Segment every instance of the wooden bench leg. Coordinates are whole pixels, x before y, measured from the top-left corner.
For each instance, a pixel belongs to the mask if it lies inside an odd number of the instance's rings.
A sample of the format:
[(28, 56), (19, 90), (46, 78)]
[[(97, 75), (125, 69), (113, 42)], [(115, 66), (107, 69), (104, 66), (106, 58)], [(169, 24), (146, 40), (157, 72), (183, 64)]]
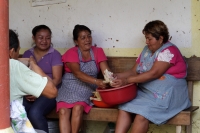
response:
[[(188, 125), (187, 127), (186, 125), (186, 133), (192, 133), (192, 125)], [(181, 133), (182, 131), (182, 127), (180, 126), (176, 126), (176, 133)]]
[(188, 125), (187, 127), (186, 125), (186, 133), (192, 133), (192, 125)]
[(176, 133), (181, 133), (182, 131), (182, 127), (180, 126), (176, 126)]

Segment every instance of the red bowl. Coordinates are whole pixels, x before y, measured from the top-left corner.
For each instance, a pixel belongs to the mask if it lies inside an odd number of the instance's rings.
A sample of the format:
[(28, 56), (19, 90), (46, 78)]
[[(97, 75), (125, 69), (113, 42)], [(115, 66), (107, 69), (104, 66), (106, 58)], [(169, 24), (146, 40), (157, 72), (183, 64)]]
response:
[(108, 104), (115, 105), (121, 104), (129, 101), (135, 98), (137, 94), (137, 88), (136, 84), (129, 84), (121, 87), (113, 88), (104, 89), (98, 88), (97, 89), (97, 90), (99, 93), (102, 99), (102, 101), (103, 101)]
[(92, 100), (93, 104), (97, 107), (105, 108), (109, 108), (114, 106), (116, 105), (111, 105), (106, 103), (102, 101)]

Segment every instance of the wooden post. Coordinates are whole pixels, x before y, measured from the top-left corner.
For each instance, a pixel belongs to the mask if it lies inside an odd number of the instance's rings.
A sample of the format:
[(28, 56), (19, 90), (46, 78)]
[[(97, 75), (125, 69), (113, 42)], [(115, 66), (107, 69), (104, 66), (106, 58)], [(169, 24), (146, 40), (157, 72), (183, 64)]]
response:
[(1, 100), (0, 109), (0, 116), (1, 120), (0, 121), (0, 133), (13, 133), (13, 131), (10, 125), (10, 96), (9, 77), (9, 44), (9, 25), (8, 21), (9, 17), (8, 8), (9, 5), (8, 0), (0, 0), (0, 49), (1, 47), (0, 52), (0, 102)]

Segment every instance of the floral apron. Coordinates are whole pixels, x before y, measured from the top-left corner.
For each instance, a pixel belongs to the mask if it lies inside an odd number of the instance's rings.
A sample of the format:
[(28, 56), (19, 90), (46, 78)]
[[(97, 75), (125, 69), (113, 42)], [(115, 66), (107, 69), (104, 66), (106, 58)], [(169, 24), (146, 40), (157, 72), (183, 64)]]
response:
[[(187, 83), (185, 79), (178, 79), (171, 75), (167, 74), (163, 74), (161, 78), (157, 79), (147, 82), (138, 84), (139, 89), (138, 90), (138, 94), (136, 98), (129, 102), (119, 106), (120, 109), (123, 110), (133, 113), (142, 115), (143, 116), (152, 122), (156, 124), (164, 124), (167, 120), (171, 118), (181, 111), (191, 106), (188, 95)], [(152, 55), (151, 51), (149, 50), (147, 46), (144, 49), (141, 54), (140, 63), (137, 68), (137, 73), (142, 73), (150, 70), (159, 53), (166, 48), (170, 46), (176, 46), (169, 42), (165, 44), (160, 48)]]
[[(56, 99), (57, 102), (61, 102), (59, 101), (70, 103), (81, 102), (81, 101), (85, 102), (89, 105), (91, 106), (94, 104), (89, 100), (90, 96), (92, 96), (92, 92), (95, 91), (95, 90), (97, 86), (94, 84), (83, 82), (75, 77), (73, 73), (65, 73), (62, 79), (62, 84), (58, 91), (58, 95)], [(83, 63), (82, 56), (80, 49), (78, 49), (78, 53), (80, 62), (80, 70), (88, 75), (92, 76), (92, 77), (96, 78), (98, 73), (98, 69), (96, 65), (94, 54), (92, 50), (90, 50), (91, 60)]]

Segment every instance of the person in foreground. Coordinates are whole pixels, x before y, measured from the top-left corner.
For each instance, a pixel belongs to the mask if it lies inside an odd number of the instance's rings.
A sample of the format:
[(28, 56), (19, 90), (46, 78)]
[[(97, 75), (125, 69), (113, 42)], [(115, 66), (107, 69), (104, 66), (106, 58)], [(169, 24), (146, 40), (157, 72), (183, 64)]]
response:
[[(187, 83), (185, 79), (187, 72), (187, 67), (186, 63), (179, 50), (175, 45), (168, 41), (169, 37), (168, 28), (162, 21), (156, 20), (147, 23), (142, 31), (146, 39), (146, 45), (140, 55), (136, 61), (136, 63), (131, 70), (121, 73), (116, 73), (117, 79), (113, 81), (112, 86), (117, 87), (132, 83), (138, 84), (138, 93), (136, 98), (130, 101), (119, 106), (119, 112), (116, 127), (115, 133), (127, 133), (132, 123), (131, 133), (147, 133), (149, 124), (150, 121), (156, 124), (164, 124), (167, 120), (171, 118), (181, 111), (191, 106), (188, 94)], [(136, 114), (135, 115), (134, 121), (132, 114)]]
[(82, 118), (84, 112), (88, 113), (93, 105), (90, 100), (90, 96), (92, 96), (92, 92), (98, 87), (105, 88), (106, 84), (101, 79), (97, 79), (97, 75), (100, 69), (103, 73), (106, 69), (110, 70), (107, 64), (107, 59), (102, 49), (98, 47), (92, 46), (92, 41), (91, 30), (87, 27), (83, 25), (75, 25), (73, 32), (73, 38), (76, 46), (71, 48), (62, 56), (62, 60), (64, 64), (65, 69), (65, 73), (62, 80), (62, 85), (59, 89), (57, 99), (56, 97), (57, 103), (57, 111), (59, 114), (59, 124), (61, 133), (78, 133), (80, 129)]
[[(39, 26), (35, 26), (32, 30), (32, 37), (34, 41), (35, 45), (34, 47), (28, 50), (23, 54), (23, 58), (29, 58), (31, 55), (35, 59), (37, 64), (43, 71), (43, 72), (51, 78), (53, 83), (57, 86), (60, 84), (62, 77), (63, 64), (61, 58), (61, 54), (51, 46), (51, 37), (52, 33), (50, 28), (48, 26), (44, 25), (37, 25)], [(32, 96), (25, 96), (23, 102), (23, 104), (25, 107), (28, 117), (32, 124), (34, 128), (40, 129), (45, 131), (48, 133), (48, 124), (45, 116), (53, 110), (56, 106), (56, 100), (54, 99), (50, 99), (42, 95), (37, 98), (36, 98)]]
[(10, 60), (9, 58), (10, 68), (10, 101), (18, 100), (22, 105), (23, 101), (23, 96), (28, 95), (32, 95), (38, 98), (41, 94), (42, 95), (48, 98), (55, 98), (57, 95), (57, 89), (52, 80), (52, 79), (47, 76), (36, 63), (33, 57), (30, 57), (29, 62), (29, 67), (28, 67), (19, 61), (16, 59), (18, 59), (20, 46), (17, 34), (12, 30), (9, 30), (9, 52)]

